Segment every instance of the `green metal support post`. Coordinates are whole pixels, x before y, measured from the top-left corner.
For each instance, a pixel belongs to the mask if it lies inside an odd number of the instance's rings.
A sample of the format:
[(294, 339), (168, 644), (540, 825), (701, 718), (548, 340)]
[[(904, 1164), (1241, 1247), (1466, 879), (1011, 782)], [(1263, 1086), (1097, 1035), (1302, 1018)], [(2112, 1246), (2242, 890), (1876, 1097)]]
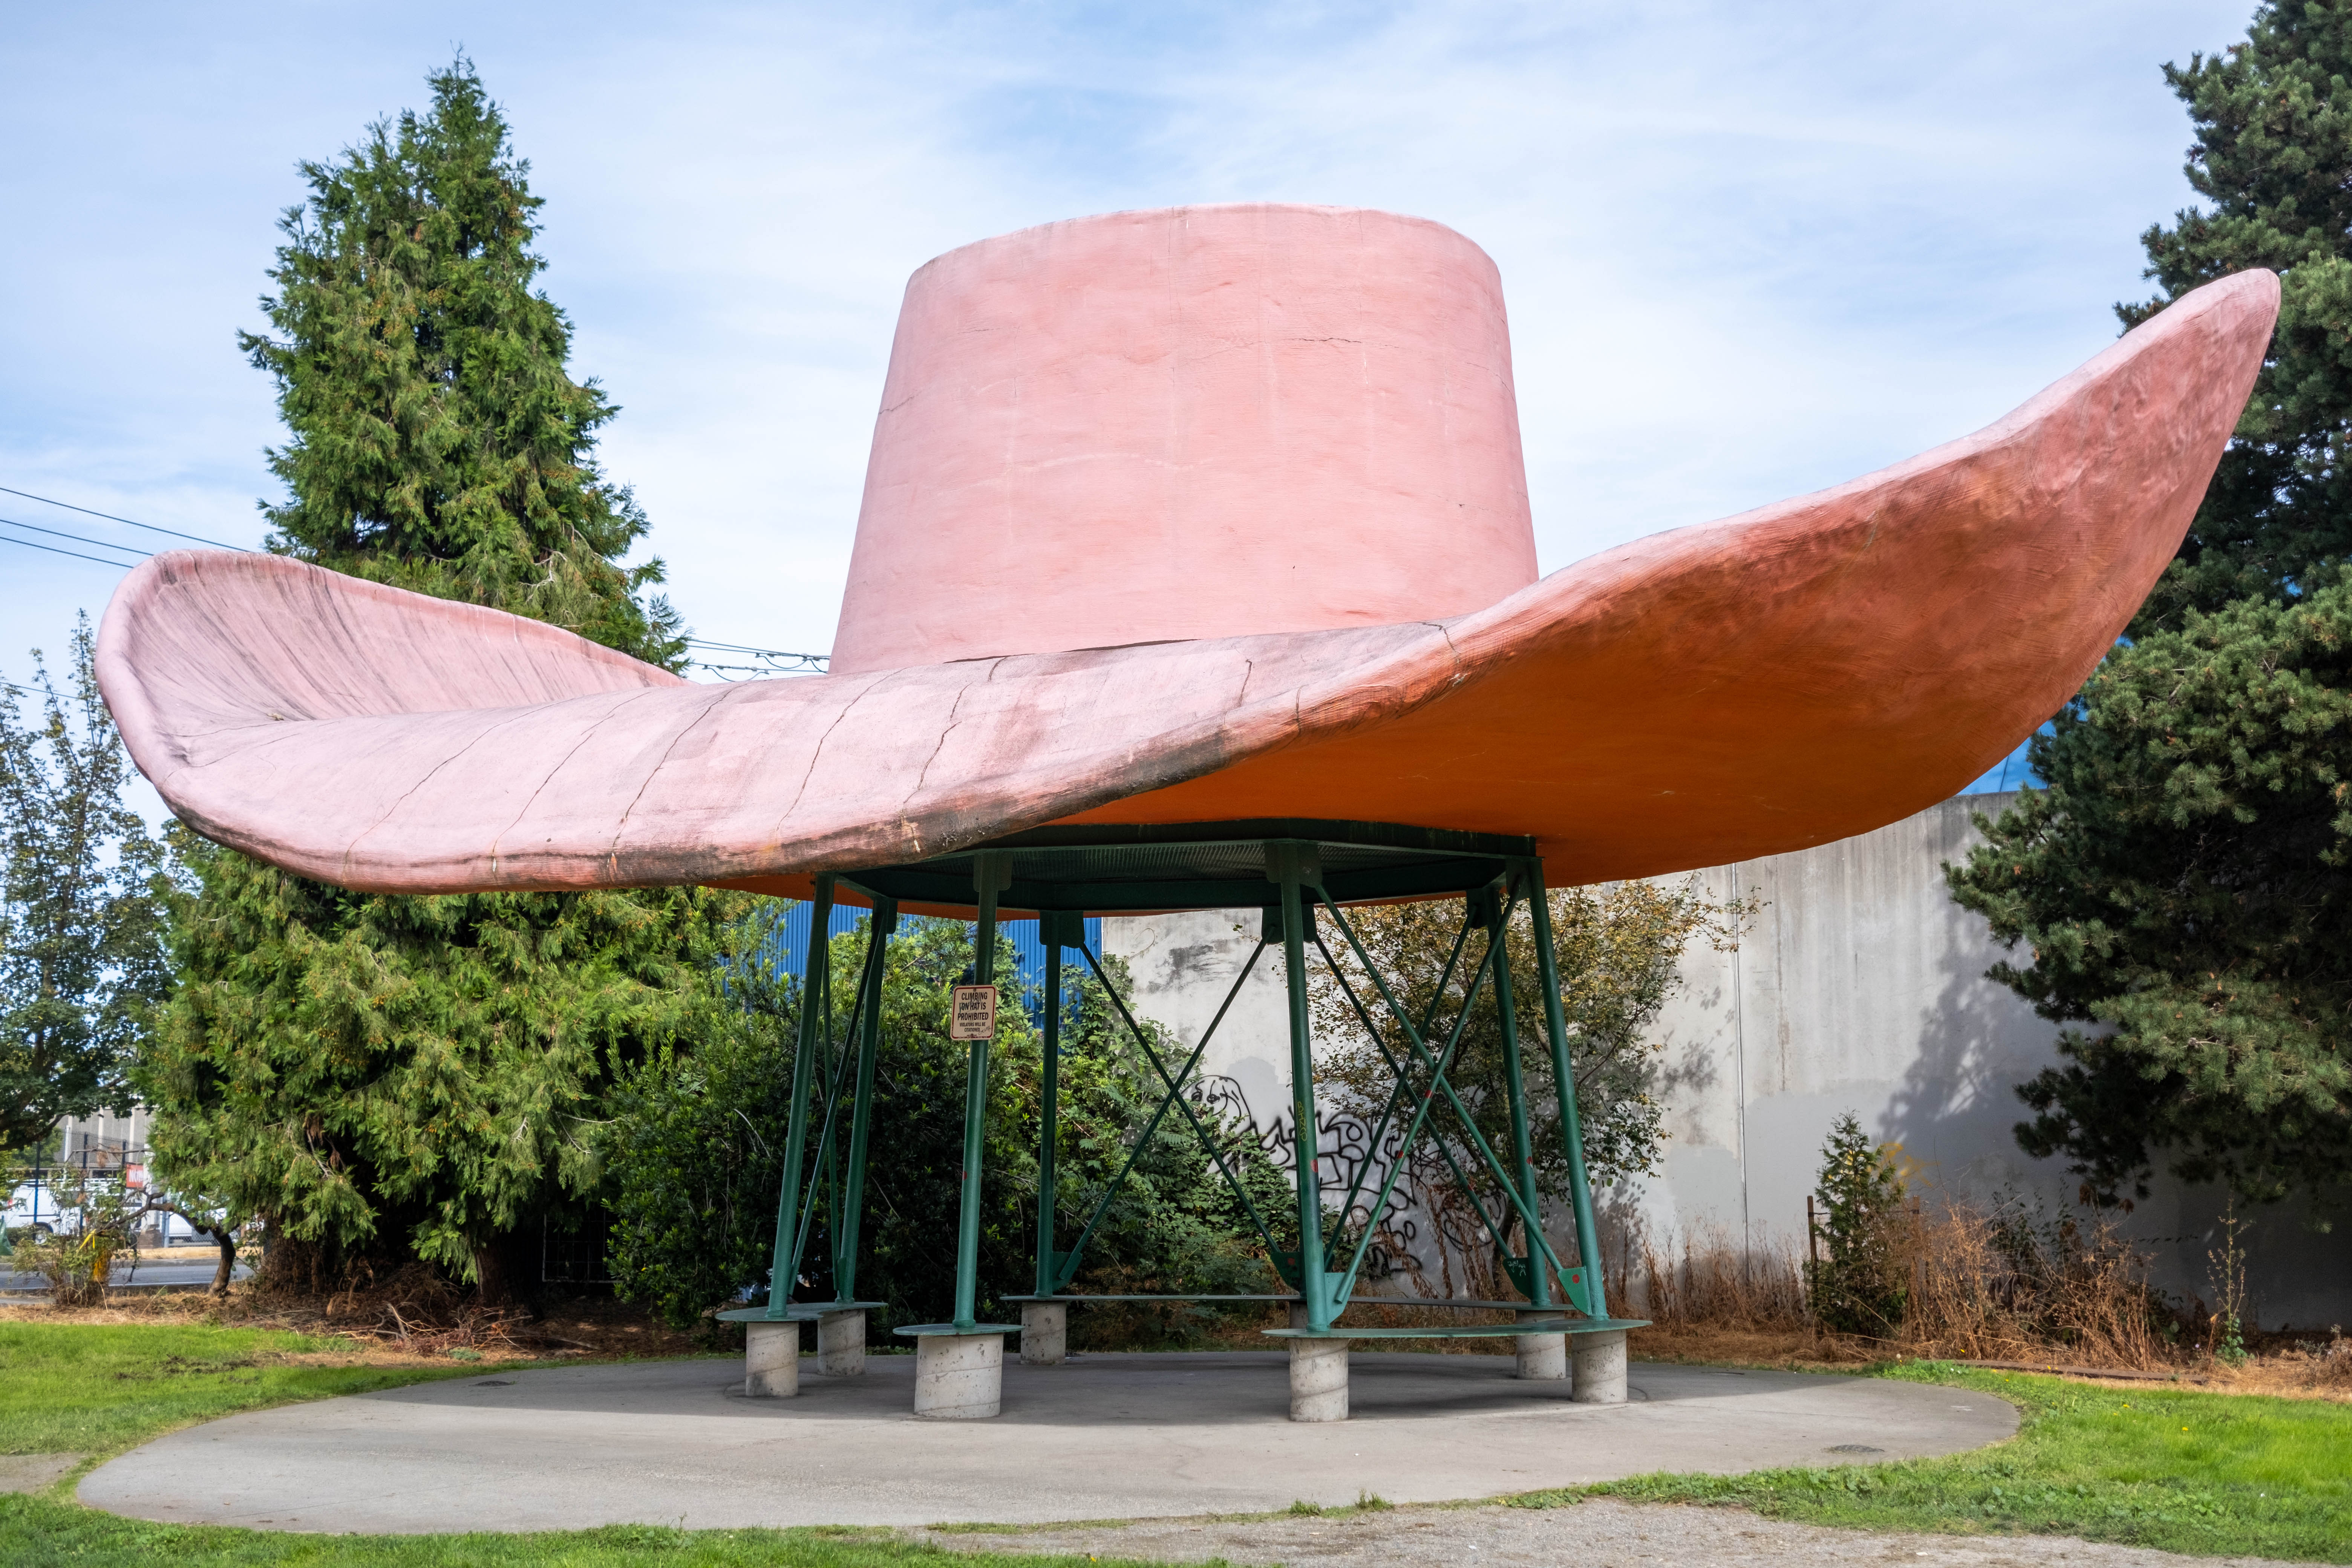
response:
[(1523, 880), (1530, 910), (1563, 1138), (1570, 1164), (1571, 1199), (1582, 1280), (1570, 1279), (1570, 1303), (1591, 1317), (1604, 1318), (1608, 1315), (1595, 1214), (1583, 1153), (1581, 1132), (1552, 931), (1540, 859), (1519, 860), (1514, 868)]
[(1307, 865), (1310, 856), (1319, 862), (1318, 847), (1294, 841), (1277, 841), (1266, 845), (1266, 865), (1270, 879), (1279, 882), (1291, 1050), (1297, 1201), (1299, 1225), (1299, 1283), (1309, 1330), (1329, 1330), (1335, 1318), (1325, 1262), (1318, 1164), (1320, 1139), (1316, 1113), (1305, 954), (1305, 909), (1302, 883), (1321, 883), (1320, 864)]
[(829, 1003), (829, 946), (827, 936), (835, 878), (822, 874), (816, 877), (803, 982), (787, 1132), (766, 1315), (769, 1320), (785, 1320), (797, 1273), (802, 1166), (805, 1152), (809, 1091)]
[[(1534, 1170), (1520, 1042), (1517, 1026), (1507, 945), (1507, 925), (1512, 900), (1489, 888), (1485, 894), (1489, 939), (1496, 951), (1494, 988), (1505, 1058), (1507, 1089), (1516, 1179), (1519, 1184), (1525, 1213), (1540, 1215), (1539, 1195)], [(1526, 1279), (1522, 1285), (1534, 1307), (1551, 1307), (1552, 1293), (1539, 1238), (1530, 1236), (1528, 1240)]]
[(870, 1129), (874, 1080), (877, 1058), (887, 943), (897, 929), (896, 901), (872, 895), (873, 911), (869, 924), (869, 955), (857, 1046), (858, 1055), (849, 1146), (842, 1191), (833, 1229), (835, 1243), (834, 1274), (838, 1301), (847, 1303), (856, 1300), (855, 1280), (862, 1225), (862, 1205)]
[(1084, 914), (1067, 911), (1042, 911), (1040, 917), (1040, 933), (1045, 950), (1045, 981), (1036, 1246), (1035, 1293), (1042, 1297), (1058, 1294), (1063, 1257), (1055, 1247), (1055, 1227), (1057, 1207), (1056, 1163), (1058, 1145), (1058, 1060), (1063, 998), (1061, 974), (1062, 954), (1070, 926), (1076, 926), (1082, 941)]
[[(976, 1329), (977, 1262), (990, 1040), (971, 1041), (968, 1061), (966, 1119), (959, 1223), (954, 1328), (967, 1332)], [(1009, 883), (1010, 855), (1003, 851), (984, 851), (973, 856), (973, 877), (978, 900), (976, 984), (994, 984), (998, 896)]]

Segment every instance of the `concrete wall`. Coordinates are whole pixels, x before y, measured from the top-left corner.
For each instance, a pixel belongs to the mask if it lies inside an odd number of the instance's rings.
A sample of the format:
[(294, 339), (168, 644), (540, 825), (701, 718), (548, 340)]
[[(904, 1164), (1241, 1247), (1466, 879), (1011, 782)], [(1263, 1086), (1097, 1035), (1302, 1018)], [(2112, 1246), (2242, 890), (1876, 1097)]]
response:
[(1685, 955), (1683, 989), (1658, 1018), (1659, 1076), (1668, 1107), (1665, 1169), (1639, 1200), (1658, 1230), (1714, 1224), (1760, 1244), (1802, 1233), (1805, 1205), (1831, 1121), (1851, 1109), (1877, 1139), (1899, 1141), (1936, 1183), (1984, 1196), (2011, 1185), (2054, 1196), (2063, 1176), (2025, 1159), (2009, 1131), (2021, 1111), (2012, 1089), (2051, 1061), (2053, 1029), (2012, 994), (1981, 977), (1997, 954), (1979, 920), (1948, 900), (1938, 869), (1972, 842), (1971, 811), (1999, 811), (2011, 795), (1959, 797), (1874, 833), (1806, 851), (1698, 873), (1710, 895), (1762, 900), (1737, 952), (1696, 948)]
[[(1709, 1225), (1761, 1243), (1802, 1237), (1804, 1206), (1830, 1122), (1851, 1109), (1875, 1138), (1901, 1142), (1930, 1187), (1984, 1199), (2018, 1193), (2054, 1215), (2073, 1212), (2078, 1184), (2059, 1161), (2031, 1161), (2018, 1149), (2011, 1129), (2028, 1114), (2014, 1089), (2056, 1060), (2057, 1028), (1983, 973), (2003, 955), (1981, 920), (1950, 901), (1939, 869), (1978, 842), (1972, 814), (1998, 815), (2013, 795), (1960, 795), (1885, 828), (1832, 845), (1699, 873), (1714, 896), (1757, 895), (1764, 905), (1736, 953), (1696, 949), (1685, 956), (1685, 986), (1657, 1020), (1669, 1138), (1663, 1173), (1629, 1198), (1660, 1232)], [(2254, 1212), (2251, 1276), (2261, 1322), (2321, 1328), (2352, 1319), (2352, 1236), (2315, 1234), (2292, 1208)], [(2156, 1256), (2158, 1281), (2171, 1291), (2210, 1297), (2207, 1261), (2223, 1194), (2158, 1176), (2123, 1226)]]
[[(2010, 795), (1961, 795), (1881, 830), (1826, 847), (1696, 873), (1714, 896), (1753, 895), (1762, 905), (1736, 953), (1696, 946), (1684, 957), (1684, 986), (1658, 1018), (1658, 1088), (1667, 1106), (1665, 1152), (1660, 1174), (1612, 1194), (1615, 1207), (1640, 1213), (1655, 1238), (1715, 1231), (1758, 1245), (1796, 1245), (1830, 1122), (1851, 1109), (1874, 1138), (1899, 1142), (1932, 1187), (1980, 1198), (2015, 1192), (2059, 1215), (2072, 1211), (2077, 1184), (2058, 1162), (2032, 1162), (2016, 1146), (2011, 1129), (2026, 1113), (2013, 1089), (2055, 1060), (2056, 1027), (1982, 974), (2000, 955), (1981, 921), (1948, 900), (1940, 870), (1976, 840), (1971, 813), (1999, 813)], [(1137, 981), (1139, 1007), (1195, 1043), (1256, 942), (1253, 911), (1106, 920), (1104, 945), (1126, 958)], [(2352, 1230), (2316, 1234), (2294, 1212), (2255, 1211), (2250, 1274), (2260, 1322), (2320, 1329), (2352, 1321)], [(1242, 990), (1202, 1064), (1213, 1096), (1245, 1111), (1275, 1148), (1289, 1144), (1287, 1048), (1280, 968), (1262, 961)], [(2158, 1283), (2177, 1292), (2208, 1295), (2206, 1261), (2221, 1194), (2159, 1178), (2124, 1224), (2157, 1257)], [(1346, 1130), (1327, 1126), (1320, 1140), (1329, 1177), (1348, 1149)]]

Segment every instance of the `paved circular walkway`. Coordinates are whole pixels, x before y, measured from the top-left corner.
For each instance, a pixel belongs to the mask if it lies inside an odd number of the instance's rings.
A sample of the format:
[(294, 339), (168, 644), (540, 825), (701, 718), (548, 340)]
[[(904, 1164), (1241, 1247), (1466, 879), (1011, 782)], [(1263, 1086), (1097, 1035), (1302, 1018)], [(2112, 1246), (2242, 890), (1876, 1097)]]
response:
[(1055, 1521), (1277, 1510), (1297, 1500), (1335, 1506), (1371, 1492), (1396, 1502), (1466, 1499), (1664, 1470), (1723, 1471), (1943, 1454), (1995, 1442), (2015, 1432), (2016, 1410), (2000, 1400), (1960, 1390), (1885, 1380), (1635, 1363), (1625, 1406), (1571, 1405), (1562, 1385), (1517, 1382), (1508, 1357), (1359, 1353), (1352, 1359), (1352, 1420), (1338, 1425), (1289, 1423), (1286, 1358), (1283, 1353), (1087, 1354), (1055, 1369), (1006, 1364), (1003, 1415), (987, 1423), (919, 1421), (909, 1414), (913, 1357), (872, 1357), (864, 1378), (822, 1379), (806, 1361), (798, 1399), (751, 1400), (740, 1395), (740, 1360), (708, 1359), (505, 1373), (241, 1415), (165, 1436), (95, 1470), (79, 1489), (84, 1502), (137, 1518), (318, 1531), (396, 1532), (568, 1529), (625, 1521), (706, 1527)]

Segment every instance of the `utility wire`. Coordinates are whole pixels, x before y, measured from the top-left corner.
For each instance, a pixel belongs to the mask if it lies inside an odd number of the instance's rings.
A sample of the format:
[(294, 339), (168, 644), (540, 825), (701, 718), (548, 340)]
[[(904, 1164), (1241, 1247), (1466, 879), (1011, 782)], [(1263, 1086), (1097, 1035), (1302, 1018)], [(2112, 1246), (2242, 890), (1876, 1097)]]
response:
[(140, 550), (135, 547), (114, 545), (110, 542), (0, 517), (0, 524), (25, 529), (76, 542), (132, 554), (144, 558), (151, 556), (152, 552)]
[(248, 547), (235, 545), (142, 522), (5, 487), (0, 485), (0, 492), (18, 496), (133, 527), (219, 548), (249, 552)]
[(131, 563), (88, 555), (79, 552), (60, 549), (0, 533), (0, 541), (25, 547), (105, 564), (119, 570), (128, 569)]
[[(826, 673), (830, 654), (784, 651), (688, 637), (683, 640), (688, 647), (748, 656), (756, 662), (750, 664), (725, 664), (701, 659), (690, 660), (698, 667), (720, 676)], [(23, 529), (92, 547), (152, 559), (152, 552), (1, 517), (0, 525)], [(90, 515), (204, 543), (215, 542), (123, 519), (1, 486), (0, 492), (16, 495)], [(129, 563), (0, 533), (0, 541), (121, 569)]]
[(692, 637), (683, 639), (688, 647), (751, 656), (757, 662), (750, 664), (724, 664), (704, 659), (692, 660), (698, 667), (724, 677), (732, 672), (753, 676), (800, 673), (827, 673), (830, 654), (789, 652)]
[[(776, 650), (697, 637), (689, 637), (682, 639), (692, 645), (725, 651), (752, 654), (776, 654)], [(793, 654), (784, 657), (824, 657)]]

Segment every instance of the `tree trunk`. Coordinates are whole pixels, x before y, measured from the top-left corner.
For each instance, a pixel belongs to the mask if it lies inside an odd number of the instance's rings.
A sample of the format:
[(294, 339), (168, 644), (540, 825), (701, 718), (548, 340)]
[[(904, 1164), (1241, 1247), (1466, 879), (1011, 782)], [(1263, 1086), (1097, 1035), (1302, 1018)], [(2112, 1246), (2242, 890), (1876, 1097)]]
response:
[(501, 1237), (493, 1237), (475, 1247), (474, 1257), (479, 1301), (485, 1306), (504, 1307), (513, 1301), (513, 1285)]
[(321, 1289), (325, 1249), (321, 1245), (286, 1235), (280, 1223), (275, 1217), (266, 1222), (262, 1247), (263, 1258), (257, 1280), (268, 1292), (297, 1295), (316, 1294)]
[(473, 1250), (479, 1305), (498, 1309), (520, 1308), (527, 1312), (535, 1311), (540, 1293), (541, 1256), (536, 1234), (514, 1229), (476, 1238)]
[(237, 1249), (233, 1230), (226, 1226), (197, 1226), (198, 1232), (212, 1236), (219, 1250), (220, 1259), (209, 1294), (223, 1299), (228, 1295), (232, 1281)]
[[(213, 1224), (189, 1213), (175, 1203), (149, 1197), (136, 1219), (142, 1219), (149, 1214), (170, 1214), (184, 1219), (197, 1234), (212, 1237), (220, 1253), (220, 1261), (208, 1294), (224, 1299), (229, 1293), (237, 1251), (233, 1226), (226, 1223)], [(265, 1269), (268, 1262), (268, 1250), (265, 1246)]]

